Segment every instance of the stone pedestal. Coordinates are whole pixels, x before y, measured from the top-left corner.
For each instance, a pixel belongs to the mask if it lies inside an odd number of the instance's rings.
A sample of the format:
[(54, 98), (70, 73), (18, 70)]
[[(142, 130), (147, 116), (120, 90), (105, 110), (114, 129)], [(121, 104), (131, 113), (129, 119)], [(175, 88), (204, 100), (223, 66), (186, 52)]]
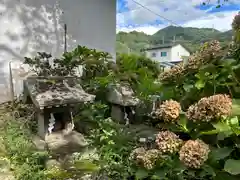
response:
[(69, 132), (71, 133), (67, 133), (64, 131), (57, 131), (59, 132), (54, 132), (51, 134), (46, 136), (45, 141), (47, 145), (48, 148), (53, 156), (56, 155), (64, 156), (68, 154), (71, 154), (75, 152), (79, 152), (79, 151), (84, 149), (88, 144), (86, 140), (83, 135), (75, 131)]
[(122, 122), (123, 124), (124, 120), (124, 115), (123, 108), (121, 106), (117, 105), (112, 105), (111, 110), (111, 115), (112, 119), (120, 123)]
[(48, 121), (49, 120), (45, 119), (44, 113), (42, 112), (38, 112), (37, 115), (37, 126), (38, 132), (37, 132), (39, 136), (43, 139), (45, 139), (45, 136), (47, 132), (47, 127)]

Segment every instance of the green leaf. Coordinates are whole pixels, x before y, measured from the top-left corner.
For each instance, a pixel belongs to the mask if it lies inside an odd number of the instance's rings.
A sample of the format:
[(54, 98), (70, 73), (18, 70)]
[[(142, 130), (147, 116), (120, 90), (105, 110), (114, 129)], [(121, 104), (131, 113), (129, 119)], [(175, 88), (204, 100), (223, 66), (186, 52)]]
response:
[(204, 135), (209, 135), (218, 134), (219, 132), (219, 131), (215, 129), (216, 130), (207, 131), (203, 131), (199, 134)]
[(240, 135), (240, 127), (232, 127), (232, 130), (237, 136)]
[(233, 150), (233, 149), (226, 147), (222, 148), (217, 148), (211, 151), (211, 155), (210, 153), (211, 158), (217, 161), (225, 158), (228, 157)]
[(204, 88), (205, 84), (205, 82), (201, 80), (199, 80), (195, 83), (195, 87), (198, 89), (200, 89)]
[(232, 102), (233, 103), (232, 106), (232, 113), (235, 117), (236, 116), (240, 115), (240, 99), (233, 99)]
[(233, 175), (237, 175), (240, 174), (240, 160), (229, 159), (225, 162), (224, 169), (225, 171)]
[(215, 175), (214, 180), (237, 180), (239, 179), (231, 175), (226, 172), (218, 172), (216, 176)]
[(185, 132), (188, 132), (187, 125), (187, 119), (184, 114), (182, 115), (180, 115), (180, 121), (179, 119), (178, 123), (181, 127), (181, 129), (182, 127)]
[(214, 170), (211, 166), (207, 165), (204, 165), (202, 169), (202, 170), (199, 175), (201, 176), (199, 177), (206, 177), (208, 175), (212, 176), (216, 176), (216, 174)]
[(238, 127), (239, 125), (239, 121), (237, 116), (234, 117), (230, 119), (229, 118), (229, 123), (232, 125), (234, 125)]
[(95, 164), (88, 160), (78, 160), (80, 161), (75, 161), (74, 163), (74, 167), (79, 170), (81, 171), (88, 172), (94, 172), (99, 170), (99, 166)]
[(149, 174), (148, 173), (145, 169), (138, 169), (136, 173), (135, 174), (135, 178), (136, 176), (137, 180), (140, 180), (145, 178), (148, 177)]
[(166, 173), (169, 171), (167, 169), (161, 168), (162, 169), (157, 169), (154, 173), (154, 175), (160, 179), (165, 179), (166, 175)]
[(173, 170), (174, 171), (178, 173), (181, 173), (187, 169), (187, 168), (181, 161), (177, 160), (178, 161), (174, 161), (174, 165)]
[(226, 132), (231, 130), (231, 128), (228, 124), (221, 122), (219, 122), (215, 124), (212, 124), (215, 129), (219, 132)]
[(219, 141), (223, 140), (229, 136), (224, 133), (221, 132), (217, 134), (217, 140)]
[(191, 90), (194, 86), (191, 84), (184, 84), (183, 87), (186, 92), (190, 92)]

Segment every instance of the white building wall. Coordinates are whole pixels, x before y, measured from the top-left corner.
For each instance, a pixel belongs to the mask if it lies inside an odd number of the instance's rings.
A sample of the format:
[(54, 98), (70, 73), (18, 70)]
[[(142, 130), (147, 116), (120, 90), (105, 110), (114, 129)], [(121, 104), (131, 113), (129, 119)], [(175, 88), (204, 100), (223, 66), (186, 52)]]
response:
[[(183, 46), (179, 44), (171, 48), (169, 48), (155, 49), (146, 51), (146, 55), (147, 57), (157, 61), (160, 62), (165, 62), (163, 61), (172, 62), (177, 62), (182, 60), (181, 57), (184, 56), (189, 56), (190, 54)], [(161, 52), (167, 52), (167, 56), (163, 57), (161, 57)], [(152, 57), (153, 53), (157, 54), (156, 55), (156, 57)]]
[(180, 57), (185, 56), (190, 56), (190, 54), (184, 47), (179, 44), (180, 45), (177, 45), (171, 48), (171, 62), (182, 61), (182, 58)]
[(1, 25), (0, 32), (0, 84), (1, 86), (0, 103), (4, 97), (8, 98), (9, 84), (9, 72), (8, 65), (9, 61), (13, 61), (14, 70), (15, 91), (20, 92), (22, 80), (19, 77), (19, 65), (25, 56), (33, 57), (37, 51), (43, 51), (51, 53), (54, 56), (58, 56), (62, 54), (63, 50), (63, 36), (64, 38), (63, 27), (64, 23), (66, 23), (68, 28), (68, 51), (72, 50), (77, 44), (84, 45), (90, 48), (95, 48), (99, 50), (108, 52), (115, 58), (116, 19), (116, 0), (33, 0), (2, 0), (0, 3), (0, 21)]
[[(160, 49), (150, 50), (146, 51), (146, 55), (147, 57), (157, 61), (159, 62), (168, 61), (168, 62), (171, 61), (172, 57), (171, 48), (164, 48)], [(167, 52), (167, 56), (163, 57), (161, 57), (161, 52)], [(156, 53), (156, 57), (151, 56), (153, 55), (151, 54)]]

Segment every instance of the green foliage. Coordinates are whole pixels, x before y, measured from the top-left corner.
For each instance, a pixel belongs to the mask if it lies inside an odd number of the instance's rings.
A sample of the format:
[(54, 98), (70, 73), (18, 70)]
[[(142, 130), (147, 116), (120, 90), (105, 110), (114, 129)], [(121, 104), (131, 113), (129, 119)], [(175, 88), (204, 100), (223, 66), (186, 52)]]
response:
[(139, 54), (141, 49), (148, 45), (150, 40), (149, 38), (150, 36), (145, 34), (145, 33), (133, 31), (134, 32), (127, 33), (123, 32), (119, 32), (117, 35), (117, 39), (116, 44), (117, 52), (122, 53), (135, 53)]
[(89, 173), (89, 174), (93, 173), (98, 172), (99, 168), (99, 166), (94, 162), (88, 159), (74, 159), (74, 160), (70, 162), (64, 161), (66, 162), (62, 162), (62, 167), (58, 167), (54, 166), (45, 170), (44, 173), (47, 179), (48, 180), (56, 180), (54, 179), (63, 180), (75, 178), (79, 178), (84, 176), (84, 175)]
[(98, 128), (93, 130), (91, 133), (92, 135), (91, 139), (93, 140), (93, 144), (99, 151), (100, 158), (102, 159), (101, 165), (104, 172), (109, 177), (115, 179), (124, 179), (124, 178), (129, 176), (129, 166), (128, 155), (132, 149), (133, 144), (132, 142), (133, 140), (131, 134), (128, 133), (125, 129), (108, 118), (109, 119), (104, 119), (98, 122)]
[(127, 55), (123, 54), (123, 55), (118, 56), (117, 61), (116, 63), (119, 69), (118, 73), (116, 75), (117, 78), (120, 78), (120, 81), (125, 81), (132, 85), (133, 89), (138, 93), (140, 94), (137, 94), (146, 98), (150, 95), (153, 95), (159, 90), (159, 86), (155, 81), (160, 72), (159, 65), (157, 62), (152, 61), (149, 59), (142, 56), (132, 55)]
[[(210, 61), (206, 64), (201, 65), (201, 67), (194, 71), (188, 71), (186, 64), (185, 71), (181, 75), (181, 78), (176, 75), (177, 81), (166, 80), (166, 82), (162, 82), (164, 85), (164, 89), (172, 91), (169, 98), (175, 99), (181, 102), (182, 106), (184, 109), (194, 102), (205, 96), (209, 96), (213, 94), (223, 93), (230, 94), (232, 97), (239, 98), (240, 94), (239, 93), (239, 85), (240, 76), (239, 72), (240, 68), (239, 63), (239, 59), (233, 59), (225, 58), (227, 53), (224, 49), (220, 53), (224, 54), (211, 62)], [(201, 55), (196, 54), (191, 56), (193, 62), (198, 59)], [(194, 94), (198, 94), (198, 96), (194, 96)]]
[(44, 179), (47, 177), (45, 177), (43, 169), (44, 169), (45, 161), (48, 156), (49, 155), (45, 152), (38, 152), (34, 147), (30, 139), (31, 133), (25, 129), (23, 125), (19, 122), (12, 120), (13, 121), (9, 121), (5, 128), (5, 133), (4, 141), (7, 152), (7, 155), (12, 163), (16, 179), (23, 180), (30, 180), (28, 179), (35, 180)]
[(78, 116), (75, 117), (75, 121), (80, 123), (80, 126), (88, 126), (88, 129), (84, 131), (89, 135), (89, 137), (91, 146), (97, 149), (97, 152), (100, 158), (97, 163), (101, 166), (100, 173), (113, 179), (117, 179), (121, 180), (129, 176), (129, 166), (128, 155), (132, 149), (133, 144), (133, 140), (132, 135), (127, 132), (124, 126), (122, 126), (112, 121), (111, 118), (104, 118), (109, 116), (108, 109), (109, 107), (101, 102), (96, 102), (95, 104), (87, 105), (81, 107), (81, 111), (79, 111)]
[[(215, 8), (221, 8), (223, 6), (225, 6), (223, 5), (229, 1), (230, 0), (217, 0), (217, 4)], [(210, 1), (209, 0), (204, 2), (201, 4), (206, 5), (210, 3)]]
[[(60, 59), (55, 58), (52, 58), (52, 55), (44, 52), (38, 52), (37, 56), (33, 58), (25, 57), (25, 62), (23, 63), (30, 65), (30, 66), (34, 72), (35, 71), (39, 76), (60, 76), (75, 75), (76, 71), (76, 68), (81, 65), (84, 66), (86, 70), (84, 76), (95, 76), (100, 74), (98, 73), (105, 73), (104, 68), (106, 67), (104, 64), (110, 57), (109, 53), (99, 52), (94, 49), (89, 49), (84, 46), (77, 46), (72, 52), (68, 52), (64, 53)], [(98, 68), (94, 67), (98, 65)], [(99, 66), (100, 64), (101, 66), (100, 68)]]

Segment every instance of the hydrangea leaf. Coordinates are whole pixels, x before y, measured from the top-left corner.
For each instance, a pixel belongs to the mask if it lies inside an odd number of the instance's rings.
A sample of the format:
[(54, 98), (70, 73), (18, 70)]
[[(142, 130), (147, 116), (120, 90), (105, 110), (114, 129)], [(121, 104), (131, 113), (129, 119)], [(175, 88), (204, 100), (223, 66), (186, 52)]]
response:
[(233, 175), (237, 175), (240, 174), (240, 160), (229, 159), (225, 162), (224, 169), (225, 171)]

